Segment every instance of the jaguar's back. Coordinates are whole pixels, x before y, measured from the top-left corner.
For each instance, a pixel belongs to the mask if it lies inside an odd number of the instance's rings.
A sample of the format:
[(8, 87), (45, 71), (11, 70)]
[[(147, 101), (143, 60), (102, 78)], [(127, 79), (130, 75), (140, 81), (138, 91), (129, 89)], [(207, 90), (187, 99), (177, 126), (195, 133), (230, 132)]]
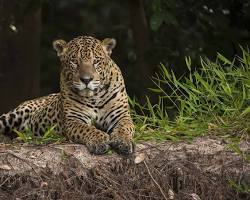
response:
[(4, 134), (4, 135), (13, 137), (16, 134), (12, 130), (24, 131), (29, 128), (35, 135), (41, 135), (50, 127), (54, 124), (58, 125), (54, 128), (58, 133), (61, 132), (61, 127), (58, 119), (60, 119), (60, 114), (59, 109), (56, 108), (61, 105), (59, 105), (59, 98), (60, 94), (52, 94), (47, 96), (28, 101), (21, 104), (13, 110), (5, 114), (1, 115), (0, 120), (0, 133)]

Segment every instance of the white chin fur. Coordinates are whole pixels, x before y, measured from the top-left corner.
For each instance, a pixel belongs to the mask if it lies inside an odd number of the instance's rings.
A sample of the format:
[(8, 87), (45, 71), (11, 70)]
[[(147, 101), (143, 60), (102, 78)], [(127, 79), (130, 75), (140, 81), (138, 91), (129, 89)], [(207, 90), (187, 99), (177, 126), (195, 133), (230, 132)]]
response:
[(79, 91), (79, 95), (82, 96), (86, 97), (90, 97), (94, 95), (94, 91), (88, 89), (84, 89), (84, 90)]

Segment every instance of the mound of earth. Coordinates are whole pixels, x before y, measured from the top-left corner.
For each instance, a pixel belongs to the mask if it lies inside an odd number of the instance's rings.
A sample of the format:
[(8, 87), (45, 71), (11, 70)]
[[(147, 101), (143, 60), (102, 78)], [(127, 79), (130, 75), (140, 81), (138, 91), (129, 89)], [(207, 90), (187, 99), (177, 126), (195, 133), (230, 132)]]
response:
[(13, 199), (17, 200), (30, 199), (43, 199), (64, 200), (71, 199), (75, 200), (80, 199), (115, 199), (119, 200), (126, 199), (148, 199), (152, 200), (157, 199), (217, 200), (250, 199), (250, 164), (245, 155), (250, 153), (250, 146), (248, 142), (242, 142), (239, 147), (241, 149), (238, 153), (232, 150), (226, 140), (208, 137), (196, 138), (192, 143), (186, 142), (180, 142), (176, 143), (170, 142), (158, 143), (146, 142), (137, 144), (135, 156), (127, 157), (122, 157), (114, 153), (101, 156), (90, 155), (84, 145), (74, 144), (60, 144), (46, 145), (4, 144), (0, 144), (0, 199)]

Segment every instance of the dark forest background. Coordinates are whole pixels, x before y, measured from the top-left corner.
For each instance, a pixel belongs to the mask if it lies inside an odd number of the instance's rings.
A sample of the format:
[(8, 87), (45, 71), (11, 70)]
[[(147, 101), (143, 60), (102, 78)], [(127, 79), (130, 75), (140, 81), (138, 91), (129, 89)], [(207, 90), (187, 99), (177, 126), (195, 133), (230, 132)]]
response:
[(185, 56), (191, 56), (193, 65), (198, 65), (200, 57), (205, 56), (213, 60), (218, 52), (231, 59), (235, 55), (240, 53), (240, 46), (247, 47), (250, 42), (250, 0), (134, 0), (24, 0), (0, 0), (0, 89), (1, 93), (0, 106), (1, 113), (13, 108), (25, 100), (59, 91), (59, 76), (60, 64), (51, 44), (54, 39), (62, 38), (68, 40), (80, 35), (90, 35), (102, 40), (106, 37), (114, 37), (117, 41), (117, 46), (113, 53), (112, 57), (119, 66), (123, 72), (128, 92), (131, 97), (135, 96), (142, 102), (148, 94), (153, 101), (156, 97), (147, 88), (154, 87), (151, 79), (158, 70), (158, 65), (162, 63), (173, 70), (179, 76), (185, 74)]

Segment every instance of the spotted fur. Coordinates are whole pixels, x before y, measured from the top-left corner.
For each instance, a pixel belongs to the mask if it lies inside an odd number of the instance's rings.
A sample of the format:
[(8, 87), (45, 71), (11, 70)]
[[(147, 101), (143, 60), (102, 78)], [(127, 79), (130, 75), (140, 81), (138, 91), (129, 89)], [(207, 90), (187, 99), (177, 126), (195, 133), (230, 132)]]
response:
[(69, 140), (79, 143), (85, 144), (91, 153), (102, 154), (106, 152), (111, 147), (119, 153), (127, 155), (133, 152), (133, 146), (132, 139), (134, 131), (134, 126), (130, 114), (127, 95), (121, 71), (115, 63), (110, 57), (112, 50), (116, 43), (114, 39), (107, 39), (100, 41), (92, 37), (86, 36), (80, 36), (67, 43), (63, 40), (58, 40), (54, 41), (53, 45), (60, 59), (62, 67), (60, 77), (60, 93), (50, 95), (36, 99), (24, 102), (12, 111), (2, 115), (0, 118), (0, 133), (11, 136), (13, 129), (21, 131), (29, 128), (37, 135), (42, 135), (50, 127), (56, 125), (56, 132), (64, 134)]

